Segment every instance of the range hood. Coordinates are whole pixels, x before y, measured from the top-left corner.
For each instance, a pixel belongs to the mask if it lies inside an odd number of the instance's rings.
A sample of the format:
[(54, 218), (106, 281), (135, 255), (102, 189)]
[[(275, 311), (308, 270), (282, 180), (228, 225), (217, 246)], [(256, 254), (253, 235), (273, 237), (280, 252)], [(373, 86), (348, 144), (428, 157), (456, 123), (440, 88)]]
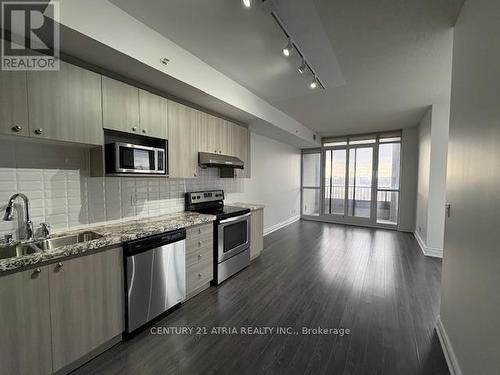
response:
[(240, 159), (236, 157), (222, 154), (209, 153), (203, 152), (198, 152), (199, 165), (203, 168), (207, 168), (212, 167), (220, 169), (220, 177), (225, 178), (232, 178), (235, 176), (234, 169), (244, 169), (244, 162)]
[(227, 155), (210, 153), (203, 152), (199, 152), (198, 157), (199, 155), (199, 162), (200, 166), (205, 167), (230, 168), (244, 169), (244, 162), (236, 157)]

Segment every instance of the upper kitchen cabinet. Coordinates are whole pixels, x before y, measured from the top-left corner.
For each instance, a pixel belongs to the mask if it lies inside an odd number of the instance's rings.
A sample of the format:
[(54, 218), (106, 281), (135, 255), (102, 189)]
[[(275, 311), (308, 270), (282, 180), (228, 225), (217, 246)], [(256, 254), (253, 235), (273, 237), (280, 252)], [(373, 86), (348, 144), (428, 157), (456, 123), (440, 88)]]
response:
[(198, 129), (199, 131), (199, 152), (215, 153), (219, 153), (220, 143), (218, 138), (220, 134), (219, 125), (216, 117), (206, 113), (200, 111), (200, 124)]
[(11, 135), (29, 135), (27, 97), (26, 72), (6, 71), (0, 71), (0, 133)]
[(138, 134), (162, 139), (166, 139), (168, 133), (167, 113), (168, 109), (167, 100), (149, 92), (116, 80), (103, 76), (102, 81), (103, 125), (104, 128), (133, 134)]
[(27, 90), (30, 125), (30, 137), (98, 145), (103, 144), (101, 93), (101, 76), (95, 73), (61, 61), (60, 71), (28, 71), (27, 76)]
[(201, 120), (199, 130), (199, 151), (227, 155), (234, 155), (233, 128), (232, 124), (225, 120), (203, 112), (200, 112), (201, 116)]
[(197, 177), (198, 173), (198, 157), (200, 130), (202, 119), (202, 113), (196, 110), (181, 104), (169, 101), (168, 106), (168, 128), (169, 150), (169, 176), (182, 178)]
[(240, 158), (244, 163), (244, 170), (238, 169), (236, 171), (236, 177), (246, 178), (250, 178), (250, 134), (247, 128), (234, 124), (232, 124), (232, 133), (234, 156)]
[(166, 140), (168, 132), (168, 100), (141, 89), (139, 91), (139, 121), (141, 134)]
[(140, 125), (139, 102), (139, 89), (119, 81), (103, 76), (102, 79), (102, 109), (103, 127), (107, 129), (136, 134), (142, 134)]

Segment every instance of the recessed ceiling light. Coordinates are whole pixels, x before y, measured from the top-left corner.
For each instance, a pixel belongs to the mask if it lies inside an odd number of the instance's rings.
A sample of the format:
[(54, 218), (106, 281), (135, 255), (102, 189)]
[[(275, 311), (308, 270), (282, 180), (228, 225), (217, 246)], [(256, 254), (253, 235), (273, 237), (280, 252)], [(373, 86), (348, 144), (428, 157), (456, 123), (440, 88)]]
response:
[(251, 6), (251, 0), (242, 0), (243, 4), (246, 8), (250, 8)]
[(284, 56), (289, 57), (293, 50), (293, 46), (291, 41), (289, 40), (286, 45), (283, 49), (282, 51)]
[(300, 74), (304, 74), (307, 68), (307, 65), (305, 61), (303, 59), (302, 62), (300, 66), (299, 65), (298, 70)]
[(313, 77), (315, 78), (311, 81), (310, 86), (311, 89), (316, 89), (317, 87), (318, 86), (316, 77)]

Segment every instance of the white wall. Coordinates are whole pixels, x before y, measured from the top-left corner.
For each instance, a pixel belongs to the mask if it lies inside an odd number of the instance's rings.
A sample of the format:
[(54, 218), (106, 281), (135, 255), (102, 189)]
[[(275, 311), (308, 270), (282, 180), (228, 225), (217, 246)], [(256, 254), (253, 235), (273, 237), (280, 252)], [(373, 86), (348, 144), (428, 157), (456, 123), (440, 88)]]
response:
[(500, 24), (500, 2), (496, 0), (475, 0), (466, 2), (456, 25), (455, 34), (451, 104), (447, 199), (451, 205), (451, 216), (446, 221), (444, 255), (442, 271), (442, 292), (440, 318), (441, 336), (445, 345), (445, 350), (455, 369), (455, 374), (488, 375), (499, 374), (500, 368), (500, 249), (499, 234), (500, 200)]
[(449, 103), (439, 103), (431, 106), (424, 116), (419, 125), (418, 180), (418, 186), (415, 234), (423, 250), (427, 255), (442, 256), (443, 251), (446, 193), (446, 178), (449, 120)]
[(408, 232), (415, 232), (417, 191), (418, 171), (418, 127), (404, 128), (402, 131), (401, 158), (400, 190), (399, 211), (399, 223), (398, 230)]
[(418, 126), (418, 177), (416, 221), (416, 232), (425, 244), (427, 241), (428, 201), (429, 189), (430, 169), (431, 141), (431, 125), (432, 111), (430, 107)]
[(237, 202), (248, 202), (264, 204), (266, 207), (264, 213), (264, 230), (268, 229), (297, 217), (300, 212), (300, 176), (301, 154), (300, 149), (251, 132), (251, 178), (243, 180), (243, 185), (241, 189), (228, 195), (228, 201)]

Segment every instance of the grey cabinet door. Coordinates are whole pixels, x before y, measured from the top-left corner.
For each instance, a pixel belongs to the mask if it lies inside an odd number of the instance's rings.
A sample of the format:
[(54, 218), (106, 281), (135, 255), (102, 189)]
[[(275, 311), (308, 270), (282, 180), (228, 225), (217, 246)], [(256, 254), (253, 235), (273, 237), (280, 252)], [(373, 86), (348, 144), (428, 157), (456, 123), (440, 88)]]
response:
[(10, 135), (20, 135), (25, 136), (29, 135), (28, 113), (27, 100), (26, 72), (4, 71), (0, 71), (0, 133)]
[(198, 176), (198, 160), (199, 136), (201, 117), (201, 112), (181, 104), (170, 101), (168, 105), (169, 157), (169, 173), (170, 177), (178, 177), (190, 178)]
[(167, 100), (142, 89), (139, 90), (140, 134), (163, 139), (167, 139), (167, 123), (166, 112), (168, 109)]
[(236, 156), (241, 159), (244, 163), (244, 170), (238, 169), (236, 171), (236, 177), (245, 178), (250, 178), (250, 142), (249, 133), (248, 129), (237, 125), (233, 125), (233, 150)]
[(1, 320), (0, 349), (0, 373), (5, 374), (51, 374), (52, 370), (49, 298), (48, 269), (46, 265), (36, 270), (30, 270), (0, 277), (0, 314)]
[(139, 90), (138, 88), (110, 78), (102, 75), (102, 86), (103, 128), (135, 134), (141, 134), (139, 108)]
[(123, 332), (124, 324), (124, 318), (122, 248), (116, 248), (77, 258), (48, 266), (49, 270), (53, 366), (56, 371), (70, 364)]
[(252, 260), (260, 254), (263, 249), (263, 209), (259, 209), (252, 212), (251, 221), (251, 240), (250, 255)]
[(95, 73), (61, 61), (61, 67), (59, 71), (29, 71), (27, 77), (30, 129), (30, 136), (40, 138), (88, 144), (103, 145), (101, 94), (101, 76)]

